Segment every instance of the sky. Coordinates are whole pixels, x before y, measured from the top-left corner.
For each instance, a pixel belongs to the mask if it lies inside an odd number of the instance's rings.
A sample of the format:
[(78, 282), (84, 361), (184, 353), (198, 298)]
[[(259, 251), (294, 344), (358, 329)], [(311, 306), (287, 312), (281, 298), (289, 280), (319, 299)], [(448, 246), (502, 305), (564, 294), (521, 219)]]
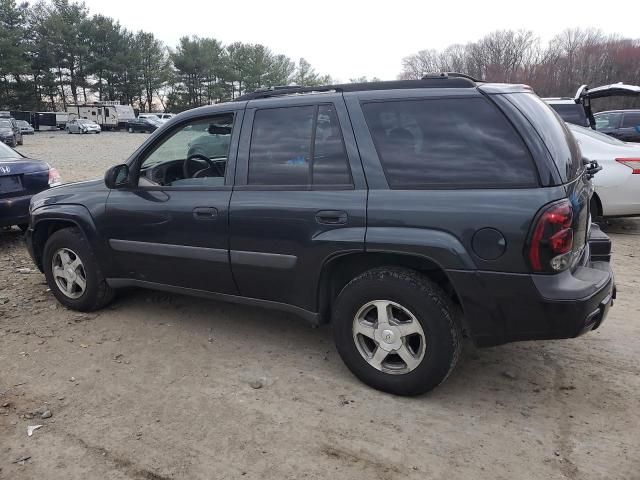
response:
[(84, 0), (91, 13), (99, 13), (113, 17), (128, 29), (149, 31), (171, 47), (176, 45), (180, 37), (193, 35), (216, 38), (226, 44), (236, 41), (264, 44), (275, 53), (282, 53), (294, 59), (304, 57), (320, 74), (330, 74), (335, 81), (345, 81), (363, 76), (394, 80), (402, 69), (402, 58), (424, 49), (441, 49), (451, 44), (475, 41), (487, 33), (499, 29), (533, 29), (545, 42), (566, 28), (591, 27), (599, 28), (606, 32), (632, 37), (638, 37), (638, 21), (636, 15), (621, 15), (612, 10), (595, 11), (595, 0), (539, 0), (532, 2), (497, 0), (472, 1), (462, 0), (441, 1), (417, 0), (376, 1), (326, 0), (312, 2), (281, 0), (275, 2), (250, 0), (227, 2), (199, 0), (166, 1), (148, 0)]

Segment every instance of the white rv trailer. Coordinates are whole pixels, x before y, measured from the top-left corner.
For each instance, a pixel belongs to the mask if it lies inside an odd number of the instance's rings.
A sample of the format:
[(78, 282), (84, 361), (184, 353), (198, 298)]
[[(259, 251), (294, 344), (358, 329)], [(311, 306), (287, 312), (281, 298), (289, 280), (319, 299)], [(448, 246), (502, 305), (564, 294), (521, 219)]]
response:
[(105, 101), (99, 102), (67, 106), (68, 118), (69, 121), (80, 118), (85, 119), (92, 120), (106, 130), (126, 128), (128, 122), (135, 119), (135, 113), (132, 107), (128, 105), (122, 105), (116, 101)]

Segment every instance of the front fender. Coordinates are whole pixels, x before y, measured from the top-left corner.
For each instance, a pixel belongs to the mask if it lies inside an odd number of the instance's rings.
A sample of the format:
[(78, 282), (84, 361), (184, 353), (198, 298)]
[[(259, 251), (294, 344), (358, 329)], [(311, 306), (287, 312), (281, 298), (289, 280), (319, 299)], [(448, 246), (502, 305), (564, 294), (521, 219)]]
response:
[(103, 272), (108, 272), (108, 263), (104, 260), (109, 258), (108, 247), (99, 234), (90, 211), (84, 205), (70, 204), (50, 204), (34, 209), (31, 213), (28, 237), (28, 244), (32, 257), (40, 270), (42, 270), (42, 254), (47, 240), (52, 233), (67, 226), (75, 226), (81, 231), (91, 246), (97, 260)]
[(367, 227), (365, 248), (367, 252), (396, 253), (417, 255), (433, 261), (443, 269), (476, 270), (477, 266), (460, 241), (452, 234), (442, 231), (430, 229), (401, 227)]

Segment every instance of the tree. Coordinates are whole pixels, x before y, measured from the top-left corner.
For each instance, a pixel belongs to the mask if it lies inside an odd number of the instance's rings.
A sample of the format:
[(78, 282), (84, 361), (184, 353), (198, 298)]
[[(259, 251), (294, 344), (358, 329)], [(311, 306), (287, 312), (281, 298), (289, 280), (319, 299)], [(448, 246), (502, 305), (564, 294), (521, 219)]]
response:
[(307, 62), (304, 58), (300, 58), (292, 81), (297, 85), (302, 86), (318, 86), (332, 83), (331, 82), (331, 77), (327, 75), (322, 76), (315, 71), (309, 62)]

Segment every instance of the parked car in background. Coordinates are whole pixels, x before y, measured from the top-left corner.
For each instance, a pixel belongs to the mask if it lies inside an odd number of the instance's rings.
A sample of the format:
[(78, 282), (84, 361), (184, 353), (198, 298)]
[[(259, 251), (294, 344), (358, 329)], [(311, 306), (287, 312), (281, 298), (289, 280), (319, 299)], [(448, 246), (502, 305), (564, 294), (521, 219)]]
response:
[(24, 120), (18, 120), (16, 121), (22, 135), (33, 135), (35, 132), (34, 128), (26, 121)]
[(565, 122), (591, 128), (596, 130), (596, 123), (591, 105), (591, 101), (594, 99), (618, 96), (628, 96), (635, 97), (640, 96), (640, 86), (623, 84), (619, 83), (591, 88), (586, 85), (582, 85), (577, 91), (573, 98), (564, 97), (562, 98), (544, 98), (543, 100), (555, 110)]
[(595, 160), (603, 168), (593, 179), (595, 191), (592, 197), (590, 211), (593, 218), (604, 217), (631, 216), (640, 216), (640, 145), (632, 143), (626, 143), (589, 128), (568, 124), (569, 128), (578, 142), (583, 156), (589, 160)]
[[(111, 167), (102, 179), (68, 185), (33, 197), (26, 245), (56, 298), (68, 308), (84, 311), (105, 307), (120, 287), (141, 287), (291, 311), (315, 324), (331, 322), (337, 349), (348, 368), (366, 384), (391, 393), (413, 395), (433, 389), (447, 378), (459, 358), (463, 332), (479, 346), (492, 346), (512, 341), (576, 337), (601, 326), (615, 297), (614, 275), (603, 251), (610, 248), (608, 237), (591, 226), (589, 209), (595, 165), (585, 165), (573, 136), (557, 115), (526, 86), (480, 83), (455, 73), (415, 80), (259, 90), (232, 101), (181, 113), (174, 129), (163, 129), (147, 141), (124, 163)], [(202, 141), (202, 157), (189, 157), (189, 150)], [(196, 136), (216, 136), (213, 142), (197, 140)], [(599, 249), (592, 246), (597, 231)]]
[(154, 115), (148, 116), (140, 116), (136, 119), (128, 122), (127, 127), (129, 133), (144, 132), (150, 133), (154, 131), (161, 126), (162, 126), (163, 122)]
[(33, 195), (61, 183), (61, 179), (57, 170), (45, 162), (40, 160), (30, 159), (0, 142), (0, 227), (16, 225), (25, 231), (28, 224), (30, 199)]
[(93, 133), (97, 134), (101, 133), (101, 127), (96, 123), (90, 120), (84, 119), (74, 119), (67, 122), (65, 129), (69, 134), (76, 133), (80, 133), (84, 134)]
[(15, 119), (11, 117), (0, 117), (0, 141), (12, 147), (23, 144), (23, 137), (19, 127)]
[(171, 113), (158, 113), (156, 114), (155, 114), (160, 120), (167, 121), (174, 117), (175, 115)]
[(640, 142), (640, 110), (633, 110), (619, 110), (598, 112), (594, 115), (596, 123), (596, 131), (606, 134), (625, 142)]

